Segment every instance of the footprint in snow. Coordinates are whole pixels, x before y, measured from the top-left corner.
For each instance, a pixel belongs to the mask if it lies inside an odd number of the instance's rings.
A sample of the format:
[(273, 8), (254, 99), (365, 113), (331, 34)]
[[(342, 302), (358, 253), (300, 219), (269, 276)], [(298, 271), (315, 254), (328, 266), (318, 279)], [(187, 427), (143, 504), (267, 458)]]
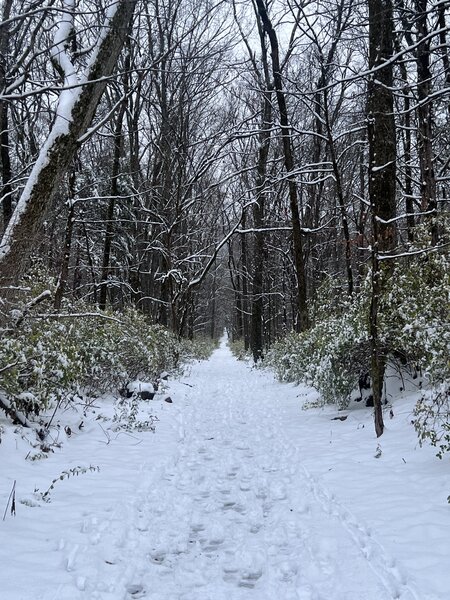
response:
[(161, 565), (163, 564), (166, 557), (166, 553), (164, 550), (160, 549), (153, 549), (149, 554), (149, 558), (150, 562), (157, 565)]
[(270, 496), (272, 500), (277, 501), (284, 500), (287, 498), (287, 494), (285, 485), (282, 483), (275, 483), (270, 486)]
[(298, 564), (291, 560), (287, 560), (280, 563), (277, 568), (277, 575), (280, 580), (284, 582), (291, 582), (296, 576), (298, 572)]
[(205, 499), (208, 499), (210, 496), (211, 495), (209, 490), (202, 490), (194, 497), (197, 501), (201, 501)]
[(126, 591), (129, 596), (134, 599), (143, 598), (145, 595), (145, 590), (143, 586), (139, 584), (130, 584), (126, 587)]
[(252, 491), (251, 490), (251, 479), (247, 477), (243, 477), (239, 485), (239, 489), (244, 492)]
[(263, 573), (262, 565), (264, 564), (264, 557), (257, 552), (253, 553), (247, 552), (238, 552), (223, 565), (223, 578), (226, 582), (235, 584), (239, 587), (250, 588), (254, 588), (256, 583), (261, 577)]

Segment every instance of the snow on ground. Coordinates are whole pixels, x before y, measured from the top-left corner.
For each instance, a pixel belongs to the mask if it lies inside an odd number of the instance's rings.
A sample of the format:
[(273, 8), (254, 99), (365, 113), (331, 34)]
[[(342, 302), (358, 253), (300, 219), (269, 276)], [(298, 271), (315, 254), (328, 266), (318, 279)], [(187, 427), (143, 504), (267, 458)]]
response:
[[(23, 458), (32, 449), (26, 441), (7, 428), (0, 446), (0, 519), (15, 479), (18, 516), (0, 521), (0, 598), (4, 600), (290, 600), (449, 600), (450, 508), (445, 499), (450, 492), (449, 460), (437, 461), (431, 448), (419, 449), (411, 423), (412, 398), (398, 399), (378, 451), (369, 408), (351, 411), (346, 421), (331, 420), (337, 413), (331, 408), (302, 411), (299, 406), (310, 396), (310, 389), (277, 383), (270, 373), (258, 371), (234, 359), (224, 342), (209, 361), (193, 365), (190, 373), (169, 384), (173, 404), (153, 400), (145, 404), (158, 419), (155, 432), (113, 432), (102, 415), (112, 414), (111, 401), (99, 403), (93, 418), (69, 412), (60, 416), (61, 424), (70, 423), (72, 434), (58, 433), (63, 445), (47, 458), (31, 462)], [(50, 493), (51, 503), (37, 502), (34, 488), (44, 492), (63, 470), (91, 465), (101, 470), (57, 481)], [(77, 426), (81, 418), (85, 421), (81, 431)]]

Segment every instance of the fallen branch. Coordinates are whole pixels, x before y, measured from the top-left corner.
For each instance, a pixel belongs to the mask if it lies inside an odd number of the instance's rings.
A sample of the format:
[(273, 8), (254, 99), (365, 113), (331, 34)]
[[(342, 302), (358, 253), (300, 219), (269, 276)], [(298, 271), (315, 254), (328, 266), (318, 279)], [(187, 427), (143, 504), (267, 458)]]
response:
[(19, 327), (27, 315), (28, 315), (29, 311), (37, 305), (46, 300), (51, 299), (52, 295), (50, 291), (46, 290), (40, 294), (24, 306), (23, 310), (13, 311), (14, 315), (13, 315), (15, 327)]

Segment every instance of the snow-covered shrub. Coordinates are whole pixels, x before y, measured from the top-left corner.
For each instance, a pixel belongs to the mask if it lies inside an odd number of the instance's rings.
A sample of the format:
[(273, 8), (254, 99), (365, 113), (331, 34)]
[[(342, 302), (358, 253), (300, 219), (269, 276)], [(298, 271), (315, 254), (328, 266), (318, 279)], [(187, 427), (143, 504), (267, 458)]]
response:
[(245, 348), (245, 344), (243, 339), (234, 340), (228, 339), (228, 345), (233, 355), (239, 360), (245, 360), (250, 359), (251, 353), (249, 349), (247, 351)]
[(214, 350), (218, 347), (218, 340), (212, 339), (209, 337), (200, 337), (193, 340), (184, 339), (180, 341), (181, 347), (181, 353), (185, 359), (190, 359), (205, 360), (209, 358)]
[[(333, 313), (327, 315), (323, 307), (330, 306), (325, 298), (322, 307), (317, 309), (315, 325), (307, 331), (299, 334), (291, 333), (274, 344), (265, 360), (265, 365), (273, 368), (281, 380), (298, 382), (302, 381), (314, 386), (320, 393), (322, 403), (335, 403), (341, 408), (346, 406), (350, 398), (350, 394), (357, 384), (360, 374), (369, 369), (369, 357), (367, 331), (361, 296), (360, 300), (352, 304), (344, 299), (340, 300), (339, 305), (334, 307)], [(325, 283), (324, 296), (330, 291), (329, 282)]]
[(0, 366), (6, 369), (0, 374), (0, 387), (15, 408), (26, 415), (39, 412), (65, 396), (83, 371), (83, 366), (76, 342), (68, 333), (67, 323), (41, 319), (27, 321), (16, 331), (0, 339)]
[[(431, 247), (428, 228), (421, 227), (416, 230), (416, 241), (410, 257), (401, 259), (391, 270), (383, 268), (383, 294), (380, 300), (379, 325), (380, 344), (387, 361), (398, 366), (399, 370), (406, 368), (420, 370), (429, 385), (438, 389), (445, 382), (450, 380), (450, 326), (448, 310), (450, 303), (450, 263), (448, 255)], [(312, 308), (313, 327), (302, 334), (292, 333), (275, 343), (264, 363), (273, 368), (281, 380), (307, 382), (318, 389), (323, 403), (336, 403), (340, 408), (347, 404), (351, 391), (357, 387), (359, 376), (370, 371), (370, 357), (368, 333), (368, 323), (371, 287), (369, 273), (353, 301), (349, 301), (332, 280), (325, 281)], [(441, 428), (445, 431), (449, 423), (448, 413), (441, 404), (434, 406), (428, 400), (419, 408), (423, 417), (425, 407), (441, 418)], [(435, 435), (433, 428), (425, 434), (426, 425), (431, 419), (419, 419), (417, 427), (425, 428), (421, 435), (430, 439)]]
[(442, 459), (445, 453), (450, 452), (450, 388), (448, 382), (430, 390), (424, 393), (416, 405), (414, 413), (414, 426), (419, 437), (419, 442), (421, 446), (426, 441), (438, 449), (436, 456)]
[(92, 394), (118, 390), (128, 381), (134, 379), (155, 380), (161, 372), (175, 368), (188, 349), (163, 327), (150, 324), (144, 315), (134, 309), (128, 309), (119, 314), (92, 311), (92, 307), (82, 305), (66, 306), (58, 316), (52, 315), (51, 305), (39, 304), (39, 311), (25, 311), (33, 294), (40, 290), (30, 289), (28, 296), (15, 311), (20, 319), (20, 325), (7, 329), (0, 337), (0, 392), (12, 408), (12, 414), (19, 412), (26, 415), (37, 414), (64, 399), (71, 397), (82, 389)]
[[(450, 323), (448, 307), (450, 303), (450, 258), (448, 252), (434, 251), (420, 255), (418, 260), (410, 263), (398, 276), (398, 287), (391, 307), (398, 324), (398, 333), (395, 343), (405, 352), (405, 360), (413, 361), (422, 372), (429, 385), (429, 389), (425, 391), (415, 407), (414, 424), (421, 444), (426, 441), (438, 449), (437, 456), (441, 459), (450, 449)], [(424, 228), (420, 228), (418, 234), (415, 249), (419, 252), (430, 247), (429, 232)], [(442, 231), (449, 233), (449, 219), (442, 218), (438, 225)]]
[(93, 331), (92, 317), (82, 319), (82, 323), (74, 323), (76, 330), (72, 333), (76, 336), (83, 362), (83, 375), (82, 386), (88, 386), (94, 390), (108, 391), (118, 389), (127, 381), (141, 378), (145, 380), (155, 380), (162, 371), (175, 368), (180, 360), (181, 347), (176, 337), (163, 327), (149, 324), (145, 316), (134, 309), (127, 309), (123, 313), (106, 315), (108, 319), (98, 317)]
[(150, 413), (146, 413), (146, 418), (143, 420), (138, 419), (142, 404), (137, 394), (133, 394), (130, 398), (122, 398), (116, 402), (116, 411), (113, 419), (114, 427), (114, 431), (148, 431), (155, 432), (155, 423), (158, 419)]
[[(450, 303), (450, 257), (442, 252), (432, 251), (404, 261), (396, 266), (392, 275), (390, 289), (382, 300), (382, 313), (381, 328), (385, 343), (390, 353), (404, 364), (408, 364), (421, 370), (424, 376), (432, 386), (437, 386), (450, 378), (450, 363), (448, 359), (450, 347), (450, 324), (448, 307)], [(426, 248), (427, 240), (420, 237), (414, 249), (419, 252)]]

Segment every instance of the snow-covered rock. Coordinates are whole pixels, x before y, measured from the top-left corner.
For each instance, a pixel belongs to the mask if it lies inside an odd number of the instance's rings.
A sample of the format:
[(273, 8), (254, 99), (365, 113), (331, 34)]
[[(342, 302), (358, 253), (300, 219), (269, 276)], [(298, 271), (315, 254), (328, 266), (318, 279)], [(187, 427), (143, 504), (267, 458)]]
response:
[(155, 389), (152, 383), (137, 380), (126, 383), (128, 384), (125, 386), (127, 398), (131, 397), (133, 394), (138, 395), (144, 400), (153, 400), (155, 393)]

